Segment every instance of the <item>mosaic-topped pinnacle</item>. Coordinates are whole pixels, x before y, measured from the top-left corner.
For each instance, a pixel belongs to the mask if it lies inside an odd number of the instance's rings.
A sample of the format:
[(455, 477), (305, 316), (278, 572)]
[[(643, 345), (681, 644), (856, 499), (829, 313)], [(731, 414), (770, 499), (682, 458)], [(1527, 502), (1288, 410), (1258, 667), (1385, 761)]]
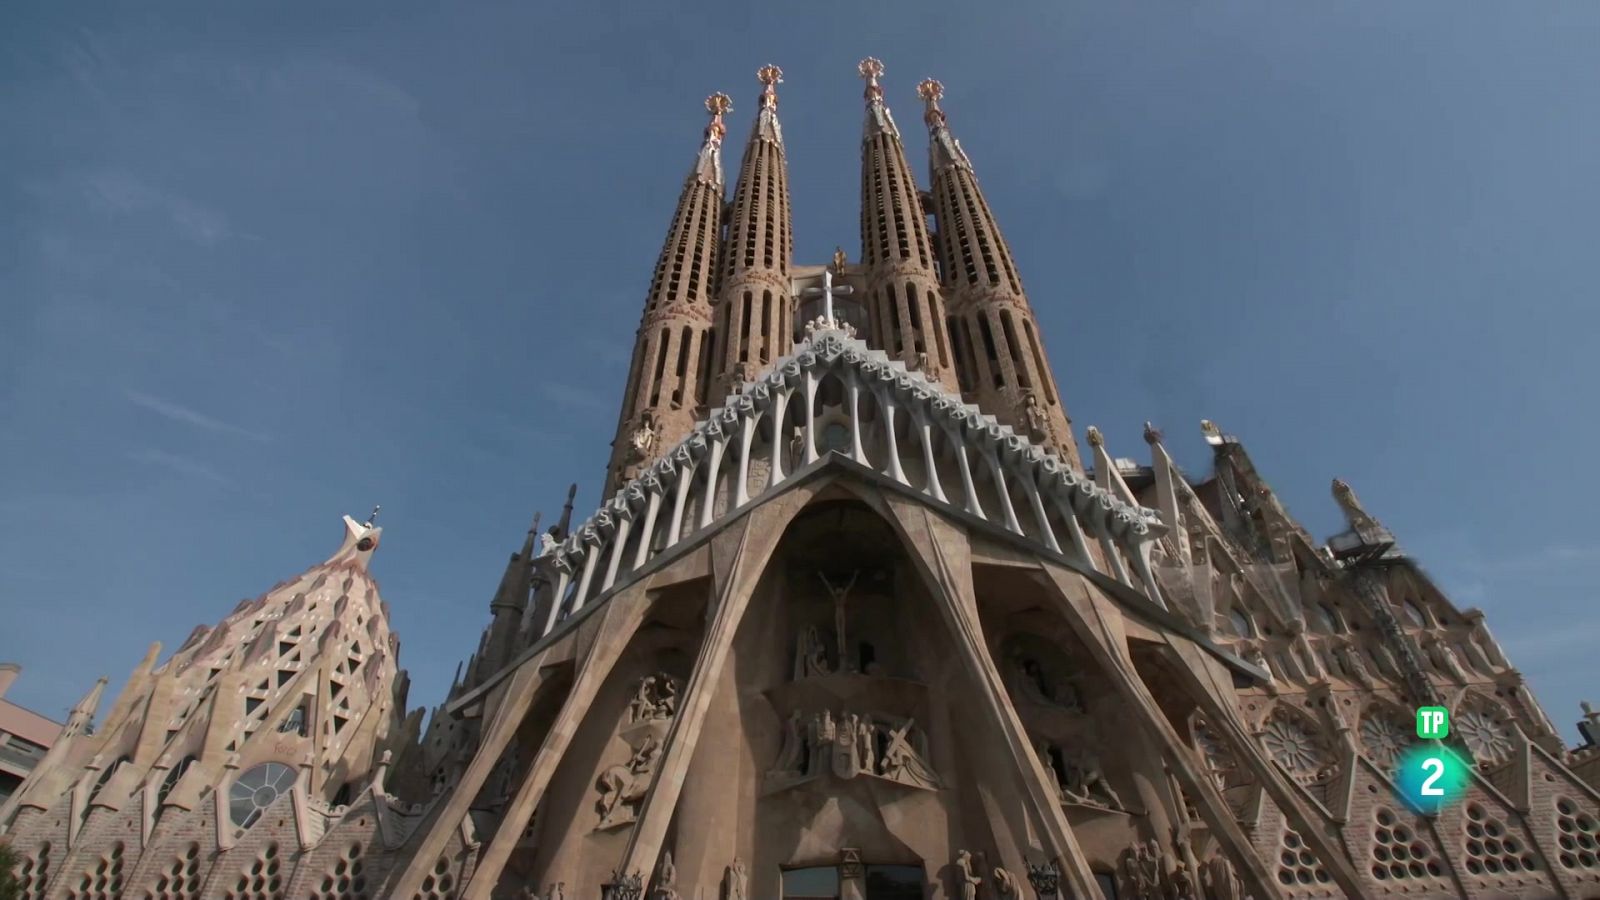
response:
[(1093, 446), (1098, 447), (1103, 445), (1103, 436), (1100, 430), (1095, 426), (1089, 426), (1086, 433), (1086, 437), (1089, 444)]
[(759, 69), (756, 74), (758, 79), (764, 86), (761, 97), (762, 108), (775, 108), (777, 103), (777, 97), (775, 89), (775, 85), (783, 81), (781, 68), (773, 64), (767, 64)]
[(1161, 442), (1163, 435), (1161, 431), (1147, 420), (1144, 424), (1143, 437), (1147, 444), (1153, 446)]
[(918, 84), (918, 95), (925, 103), (924, 121), (930, 128), (937, 127), (944, 124), (945, 117), (939, 106), (939, 101), (943, 98), (944, 90), (942, 83), (932, 78), (927, 78)]
[(711, 117), (711, 121), (707, 128), (707, 139), (721, 140), (727, 131), (722, 117), (733, 109), (731, 98), (726, 93), (716, 92), (707, 97), (704, 102), (705, 107)]
[(881, 106), (883, 99), (883, 92), (878, 79), (883, 75), (885, 68), (881, 61), (873, 57), (868, 57), (860, 62), (857, 67), (860, 77), (866, 81), (863, 97), (870, 107)]
[(876, 83), (885, 71), (885, 67), (881, 60), (869, 56), (858, 63), (858, 72), (862, 78), (870, 83)]

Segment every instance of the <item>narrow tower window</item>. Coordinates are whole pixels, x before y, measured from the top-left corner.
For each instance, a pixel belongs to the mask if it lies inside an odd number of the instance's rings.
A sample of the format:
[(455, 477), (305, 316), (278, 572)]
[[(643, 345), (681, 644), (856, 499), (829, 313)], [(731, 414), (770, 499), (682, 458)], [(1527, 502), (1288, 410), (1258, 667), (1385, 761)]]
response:
[(920, 312), (921, 300), (915, 287), (914, 283), (908, 281), (905, 286), (906, 294), (907, 308), (913, 342), (914, 351), (920, 353), (926, 352), (925, 336), (922, 325), (922, 317)]
[(698, 405), (703, 407), (707, 404), (714, 339), (714, 334), (702, 335), (696, 383), (696, 400)]
[(980, 312), (977, 316), (978, 326), (994, 387), (999, 389), (1003, 384), (1003, 378), (999, 363), (999, 359), (990, 323), (985, 315)]
[(753, 296), (751, 291), (745, 291), (743, 295), (739, 362), (748, 362), (749, 358)]
[(690, 326), (683, 326), (681, 337), (676, 356), (676, 380), (672, 394), (672, 408), (681, 408), (683, 403), (685, 385), (690, 355), (692, 351), (692, 332)]
[(1032, 380), (1029, 376), (1023, 348), (1018, 340), (1012, 319), (1012, 314), (1010, 310), (1001, 310), (1000, 315), (1002, 327), (1019, 386), (1024, 389), (1032, 389)]
[(769, 363), (772, 343), (771, 337), (772, 295), (771, 290), (763, 291), (761, 318), (761, 335), (760, 362), (764, 364)]
[(968, 392), (973, 389), (972, 384), (973, 372), (975, 365), (970, 358), (970, 350), (965, 341), (961, 320), (954, 316), (950, 316), (947, 320), (947, 326), (958, 358), (957, 371), (958, 384), (961, 391)]
[(660, 334), (658, 353), (651, 393), (650, 406), (659, 405), (662, 382), (665, 371), (670, 339), (670, 329), (663, 329)]

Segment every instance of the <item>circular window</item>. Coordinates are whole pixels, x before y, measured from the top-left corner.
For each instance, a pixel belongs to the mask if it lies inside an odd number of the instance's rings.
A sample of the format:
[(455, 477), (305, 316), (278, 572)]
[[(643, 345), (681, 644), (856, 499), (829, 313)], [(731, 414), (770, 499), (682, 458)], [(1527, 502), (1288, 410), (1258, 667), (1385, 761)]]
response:
[(230, 818), (236, 827), (247, 828), (254, 824), (263, 812), (292, 787), (297, 777), (294, 769), (279, 763), (267, 763), (248, 770), (235, 781), (229, 792)]

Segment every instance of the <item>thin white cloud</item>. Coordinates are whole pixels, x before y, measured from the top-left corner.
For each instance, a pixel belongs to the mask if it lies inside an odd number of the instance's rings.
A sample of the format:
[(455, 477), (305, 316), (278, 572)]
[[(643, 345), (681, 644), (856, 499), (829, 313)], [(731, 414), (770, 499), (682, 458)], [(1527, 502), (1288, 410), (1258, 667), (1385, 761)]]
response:
[(195, 459), (152, 448), (146, 448), (128, 453), (129, 458), (137, 462), (158, 466), (188, 477), (196, 478), (223, 485), (231, 485), (234, 481), (213, 468)]
[(108, 217), (118, 217), (133, 214), (151, 212), (164, 216), (181, 236), (202, 246), (213, 246), (229, 237), (232, 231), (223, 215), (170, 191), (164, 191), (123, 172), (103, 171), (86, 175), (81, 182), (84, 195), (92, 207)]
[(269, 437), (256, 431), (211, 417), (174, 401), (125, 388), (123, 394), (133, 404), (173, 421), (216, 433), (228, 434), (257, 441), (268, 441)]

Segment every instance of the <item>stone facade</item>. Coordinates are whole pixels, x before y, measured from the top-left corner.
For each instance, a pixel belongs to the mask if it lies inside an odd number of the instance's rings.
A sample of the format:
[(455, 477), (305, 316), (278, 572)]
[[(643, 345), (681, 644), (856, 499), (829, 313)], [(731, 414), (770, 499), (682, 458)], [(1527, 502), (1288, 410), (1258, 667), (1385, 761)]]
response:
[[(1579, 897), (1600, 895), (1600, 752), (1566, 747), (1478, 612), (1456, 608), (1404, 553), (1346, 483), (1333, 484), (1350, 529), (1320, 543), (1289, 515), (1238, 439), (1202, 422), (1213, 471), (1198, 479), (1180, 471), (1151, 425), (1146, 462), (1115, 457), (1093, 427), (1082, 464), (1009, 250), (938, 105), (943, 88), (925, 81), (935, 183), (931, 204), (915, 188), (870, 59), (863, 164), (863, 262), (793, 266), (775, 66), (762, 69), (763, 95), (720, 246), (703, 246), (720, 199), (721, 101), (672, 225), (661, 266), (688, 259), (717, 274), (710, 328), (678, 346), (710, 346), (708, 394), (655, 419), (672, 423), (607, 470), (608, 489), (592, 516), (529, 532), (501, 580), (482, 639), (421, 738), (374, 684), (365, 695), (379, 727), (357, 749), (279, 747), (264, 741), (296, 693), (271, 694), (255, 730), (184, 725), (209, 706), (149, 662), (93, 740), (81, 734), (93, 701), (73, 714), (60, 766), (48, 767), (11, 814), (31, 897), (194, 896), (712, 900), (978, 898)], [(1412, 708), (1437, 702), (1454, 711), (1454, 742), (1473, 762), (1465, 798), (1435, 818), (1415, 815), (1397, 798), (1394, 765), (1412, 738)], [(260, 607), (245, 606), (221, 640), (201, 632), (180, 652), (259, 660)], [(229, 827), (231, 787), (269, 760), (289, 768), (264, 774), (279, 794), (248, 827)], [(657, 271), (643, 321), (707, 295)], [(702, 373), (643, 328), (634, 367)], [(203, 772), (163, 791), (178, 739), (196, 731)], [(618, 440), (657, 403), (629, 381)], [(365, 561), (327, 563), (360, 590)], [(351, 654), (322, 641), (322, 670)], [(158, 738), (175, 708), (178, 737)], [(336, 781), (356, 785), (338, 807)]]

